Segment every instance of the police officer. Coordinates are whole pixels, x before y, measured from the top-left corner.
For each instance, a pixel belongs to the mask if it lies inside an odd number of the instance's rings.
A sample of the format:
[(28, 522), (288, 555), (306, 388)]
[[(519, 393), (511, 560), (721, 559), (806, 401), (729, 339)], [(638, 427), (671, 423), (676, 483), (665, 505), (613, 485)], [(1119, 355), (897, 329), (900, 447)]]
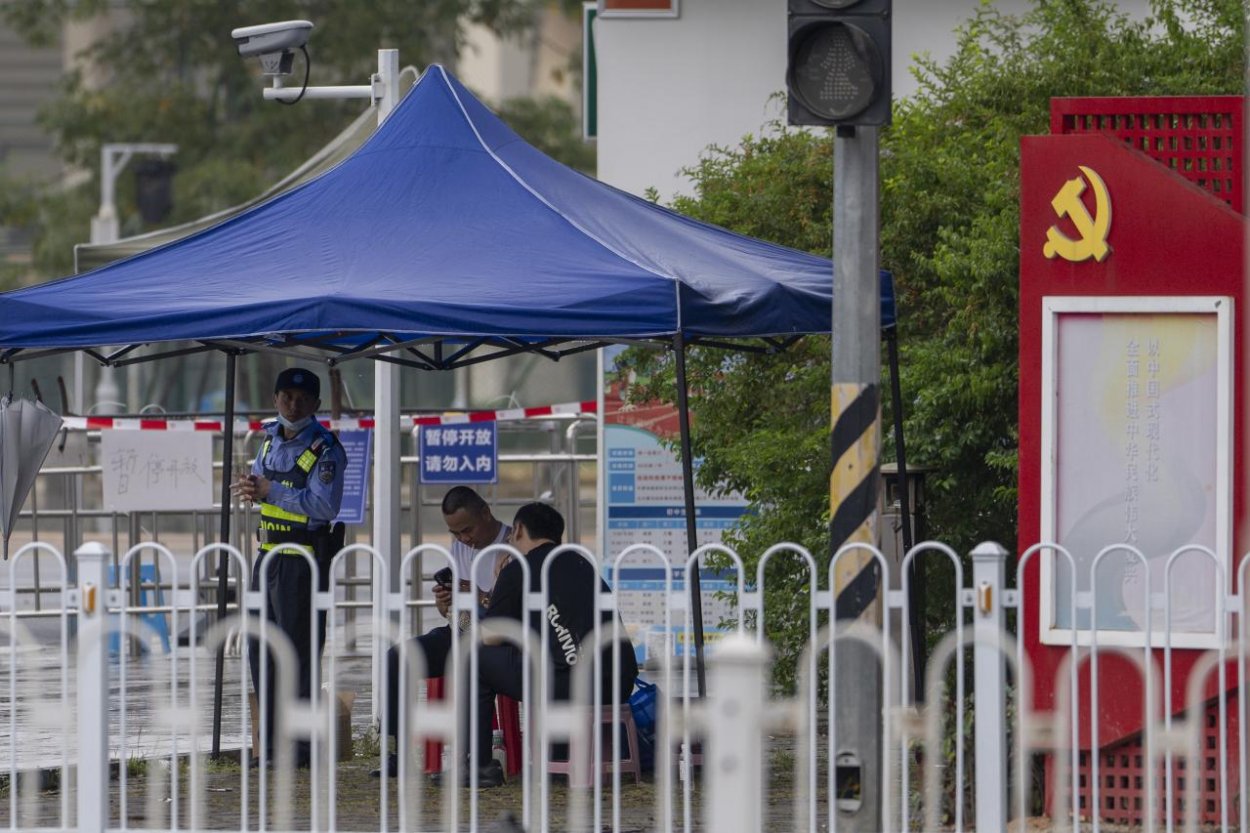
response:
[[(292, 551), (269, 553), (281, 544), (300, 544), (312, 551), (317, 564), (317, 588), (328, 588), (330, 561), (342, 546), (344, 525), (332, 523), (340, 510), (346, 461), (345, 451), (333, 434), (318, 423), (314, 416), (320, 405), (320, 380), (315, 373), (299, 367), (283, 370), (276, 379), (274, 398), (277, 420), (266, 426), (266, 437), (248, 475), (241, 477), (232, 487), (238, 497), (260, 504), (259, 551), (253, 570), (251, 586), (254, 591), (261, 589), (261, 570), (265, 572), (268, 619), (286, 634), (298, 658), (296, 689), (300, 698), (309, 699), (325, 638), (325, 613), (317, 615), (316, 654), (311, 654), (313, 575), (305, 558)], [(276, 689), (272, 658), (268, 658), (266, 691), (261, 692), (260, 651), (255, 643), (248, 655), (254, 685), (266, 719), (264, 745), (272, 762), (275, 730), (274, 693)], [(309, 756), (307, 743), (300, 743), (296, 751), (296, 765), (307, 766)]]

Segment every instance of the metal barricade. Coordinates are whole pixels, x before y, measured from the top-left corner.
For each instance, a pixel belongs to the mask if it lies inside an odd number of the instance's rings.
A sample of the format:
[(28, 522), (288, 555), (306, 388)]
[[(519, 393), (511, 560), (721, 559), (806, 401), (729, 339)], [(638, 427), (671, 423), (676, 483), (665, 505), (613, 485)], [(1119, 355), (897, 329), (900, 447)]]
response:
[[(967, 556), (927, 541), (905, 555), (903, 577), (914, 559), (942, 559), (953, 566), (952, 627), (928, 656), (924, 702), (909, 683), (907, 634), (891, 634), (889, 610), (908, 612), (907, 584), (882, 596), (882, 628), (829, 621), (839, 592), (818, 579), (836, 573), (798, 545), (779, 544), (760, 556), (750, 576), (737, 552), (711, 544), (685, 560), (639, 545), (614, 556), (613, 568), (639, 557), (660, 565), (664, 641), (658, 651), (655, 773), (634, 785), (621, 777), (634, 750), (617, 692), (603, 691), (601, 662), (612, 662), (611, 688), (620, 674), (621, 588), (593, 593), (595, 627), (584, 639), (567, 702), (547, 696), (553, 644), (523, 623), (547, 610), (546, 576), (555, 557), (586, 560), (600, 576), (604, 562), (574, 543), (546, 559), (538, 591), (524, 593), (522, 622), (481, 621), (475, 592), (454, 592), (450, 619), (469, 613), (468, 631), (453, 630), (443, 701), (422, 696), (427, 668), (410, 641), (416, 609), (407, 584), (421, 581), (421, 560), (455, 565), (441, 546), (413, 547), (402, 559), (400, 590), (384, 592), (357, 636), (398, 648), (399, 725), (357, 709), (344, 720), (344, 693), (389, 678), (390, 668), (370, 669), (371, 655), (346, 650), (348, 565), (362, 558), (372, 579), (390, 588), (387, 561), (365, 544), (348, 546), (334, 559), (327, 590), (312, 593), (307, 614), (329, 613), (327, 650), (305, 701), (295, 697), (291, 647), (267, 616), (263, 580), (253, 589), (244, 552), (209, 544), (188, 560), (157, 544), (144, 543), (116, 557), (104, 545), (88, 543), (75, 552), (76, 576), (60, 553), (44, 543), (22, 546), (10, 564), (0, 617), (8, 634), (0, 703), (0, 745), (10, 761), (0, 776), (0, 827), (15, 830), (237, 829), (486, 829), (503, 807), (515, 811), (520, 829), (805, 830), (845, 829), (869, 805), (885, 830), (1005, 830), (1025, 822), (1039, 800), (1054, 829), (1103, 826), (1134, 814), (1143, 829), (1246, 829), (1246, 693), (1228, 688), (1246, 666), (1243, 604), (1220, 569), (1211, 593), (1211, 646), (1179, 657), (1189, 635), (1173, 628), (1173, 582), (1179, 571), (1218, 561), (1212, 552), (1187, 546), (1153, 563), (1125, 545), (1106, 548), (1058, 583), (1074, 614), (1095, 621), (1108, 560), (1127, 555), (1147, 574), (1162, 562), (1161, 582), (1147, 583), (1140, 646), (1117, 645), (1097, 631), (1077, 633), (1036, 683), (1025, 627), (1036, 627), (1034, 568), (1043, 559), (1082, 565), (1057, 545), (1040, 545), (1021, 553), (1010, 580), (1004, 548), (984, 543)], [(476, 742), (481, 640), (515, 644), (521, 660), (520, 779), (494, 792), (471, 788), (479, 772), (462, 764)], [(690, 654), (677, 655), (670, 625), (689, 618), (691, 605), (672, 577), (714, 558), (735, 568), (735, 614), (728, 633), (709, 652), (709, 697), (694, 698)], [(860, 713), (880, 717), (880, 765), (867, 782), (848, 779), (837, 706), (821, 678), (845, 673), (880, 674), (880, 700), (860, 704)], [(809, 594), (795, 622), (807, 641), (795, 668), (800, 682), (791, 696), (769, 685), (776, 661), (762, 624), (776, 592)], [(238, 604), (224, 620), (201, 626), (201, 586), (220, 550), (240, 581)], [(250, 727), (270, 718), (249, 715), (248, 695), (277, 685), (275, 766), (247, 767)], [(58, 566), (44, 611), (21, 610), (14, 577), (38, 551)], [(141, 656), (110, 648), (111, 635), (149, 645), (156, 614), (190, 622), (191, 644)], [(252, 679), (241, 656), (216, 664), (219, 647), (258, 640), (274, 652), (276, 672)], [(151, 592), (133, 604), (133, 565), (145, 556), (160, 562), (164, 601)], [(233, 767), (209, 761), (210, 690), (222, 685), (221, 747), (235, 758)], [(1141, 729), (1110, 744), (1100, 742), (1105, 709), (1135, 710)], [(568, 744), (570, 789), (552, 789), (547, 762), (551, 743)], [(448, 770), (437, 790), (424, 781), (430, 740), (446, 745)], [(799, 564), (797, 584), (770, 588), (765, 568), (780, 558)], [(367, 769), (384, 760), (393, 727), (400, 777), (371, 779)], [(285, 741), (310, 743), (310, 768), (292, 768)], [(839, 659), (852, 644), (874, 660), (849, 669)], [(368, 745), (380, 734), (384, 743), (340, 763), (345, 743)], [(1050, 708), (1034, 708), (1035, 691), (1054, 692)], [(268, 558), (309, 558), (287, 544)], [(498, 544), (476, 558), (519, 553)], [(891, 569), (880, 552), (867, 548), (884, 576)], [(528, 563), (520, 559), (524, 587), (532, 587)], [(1249, 559), (1235, 573), (1241, 588)]]

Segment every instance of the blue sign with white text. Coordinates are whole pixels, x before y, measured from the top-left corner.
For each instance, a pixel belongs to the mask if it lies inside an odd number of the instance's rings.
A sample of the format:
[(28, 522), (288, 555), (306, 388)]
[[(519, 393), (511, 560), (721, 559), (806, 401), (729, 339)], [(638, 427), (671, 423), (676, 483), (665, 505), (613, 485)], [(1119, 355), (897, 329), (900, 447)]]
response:
[(361, 430), (349, 431), (345, 430), (338, 432), (338, 438), (346, 453), (347, 464), (344, 476), (344, 485), (340, 511), (335, 520), (348, 524), (364, 524), (367, 504), (371, 454), (372, 430)]
[(476, 424), (448, 425), (419, 425), (420, 480), (421, 484), (492, 484), (497, 482), (498, 443), (497, 422), (485, 422)]

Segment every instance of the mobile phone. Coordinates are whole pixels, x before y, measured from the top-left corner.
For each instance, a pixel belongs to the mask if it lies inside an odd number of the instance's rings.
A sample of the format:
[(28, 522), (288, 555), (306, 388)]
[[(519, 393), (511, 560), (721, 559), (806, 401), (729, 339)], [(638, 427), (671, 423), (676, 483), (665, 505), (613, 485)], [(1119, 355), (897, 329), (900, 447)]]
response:
[(453, 576), (452, 571), (450, 567), (444, 567), (433, 574), (433, 579), (436, 584), (447, 587), (452, 586)]

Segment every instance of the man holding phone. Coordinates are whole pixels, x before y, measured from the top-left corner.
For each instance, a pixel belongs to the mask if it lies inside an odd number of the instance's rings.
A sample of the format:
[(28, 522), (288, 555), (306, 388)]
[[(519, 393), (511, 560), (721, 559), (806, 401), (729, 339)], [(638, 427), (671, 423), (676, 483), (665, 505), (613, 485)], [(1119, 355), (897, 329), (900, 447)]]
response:
[[(479, 603), (485, 608), (497, 575), (510, 558), (505, 551), (482, 559), (475, 570), (471, 564), (479, 551), (491, 545), (507, 543), (512, 527), (495, 519), (489, 505), (477, 492), (467, 486), (455, 486), (445, 494), (441, 508), (445, 523), (453, 539), (450, 550), (461, 593), (476, 586)], [(425, 677), (442, 677), (452, 645), (452, 632), (450, 624), (435, 628), (410, 641), (409, 652), (419, 646), (425, 660)], [(401, 645), (388, 649), (387, 707), (388, 734), (398, 738), (400, 706)], [(432, 593), (436, 609), (450, 621), (452, 569), (444, 568), (435, 573)], [(398, 756), (394, 753), (387, 755), (381, 768), (372, 772), (375, 777), (398, 775)], [(462, 634), (468, 629), (469, 613), (463, 610), (455, 625)], [(410, 690), (407, 695), (413, 698), (417, 694)]]

